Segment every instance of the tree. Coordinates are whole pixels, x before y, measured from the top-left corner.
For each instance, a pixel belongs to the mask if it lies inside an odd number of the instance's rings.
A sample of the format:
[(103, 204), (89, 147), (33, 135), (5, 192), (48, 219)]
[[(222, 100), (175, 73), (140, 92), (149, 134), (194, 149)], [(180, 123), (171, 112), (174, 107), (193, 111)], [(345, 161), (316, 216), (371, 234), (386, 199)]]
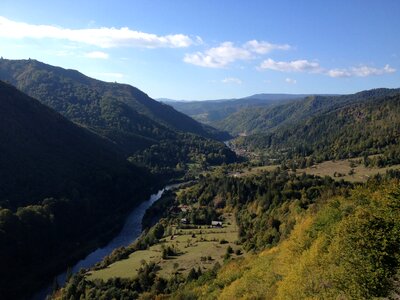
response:
[(162, 224), (158, 223), (157, 223), (153, 229), (153, 234), (155, 238), (159, 240), (160, 239), (163, 237), (164, 233), (164, 226)]

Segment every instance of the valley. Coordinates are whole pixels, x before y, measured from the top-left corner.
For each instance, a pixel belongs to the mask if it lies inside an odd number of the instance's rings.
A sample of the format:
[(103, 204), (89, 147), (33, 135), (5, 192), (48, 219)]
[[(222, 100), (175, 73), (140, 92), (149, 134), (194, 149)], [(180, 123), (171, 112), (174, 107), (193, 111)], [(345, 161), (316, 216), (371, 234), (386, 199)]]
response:
[[(140, 91), (131, 86), (110, 84), (94, 80), (75, 71), (50, 66), (33, 60), (15, 61), (0, 59), (0, 79), (5, 79), (12, 82), (39, 100), (25, 94), (10, 84), (0, 82), (0, 142), (0, 178), (2, 183), (0, 188), (0, 259), (3, 266), (0, 272), (0, 294), (6, 299), (23, 299), (36, 292), (63, 270), (77, 262), (96, 249), (103, 246), (121, 229), (128, 212), (166, 184), (177, 181), (192, 179), (198, 171), (213, 165), (237, 161), (237, 156), (221, 142), (213, 139), (207, 128), (186, 116), (156, 102)], [(189, 129), (182, 132), (181, 125)], [(25, 289), (17, 289), (22, 284)]]
[(260, 298), (267, 294), (272, 299), (323, 297), (329, 299), (345, 294), (344, 299), (360, 299), (396, 295), (396, 277), (400, 267), (398, 231), (400, 163), (400, 89), (376, 89), (345, 95), (262, 94), (236, 100), (224, 100), (206, 103), (180, 103), (182, 112), (187, 109), (202, 116), (202, 124), (169, 106), (158, 102), (133, 86), (95, 80), (75, 71), (52, 66), (33, 60), (12, 60), (0, 59), (0, 79), (13, 83), (0, 82), (0, 153), (0, 259), (3, 267), (0, 272), (0, 293), (6, 299), (78, 299), (213, 299)]
[[(293, 260), (298, 254), (285, 247), (293, 240), (299, 239), (320, 251), (316, 259), (329, 254), (318, 248), (318, 242), (333, 228), (339, 232), (346, 222), (346, 206), (352, 206), (350, 215), (356, 232), (369, 224), (358, 224), (360, 218), (355, 212), (376, 208), (379, 215), (365, 218), (366, 223), (381, 217), (385, 238), (369, 246), (380, 257), (386, 257), (392, 262), (378, 266), (385, 276), (374, 270), (367, 279), (378, 283), (376, 290), (365, 290), (359, 275), (374, 267), (375, 257), (361, 266), (362, 270), (350, 273), (355, 284), (346, 286), (349, 296), (356, 290), (357, 295), (385, 295), (393, 289), (388, 281), (397, 271), (396, 249), (384, 246), (398, 243), (393, 234), (398, 223), (383, 205), (398, 197), (397, 190), (400, 171), (399, 138), (399, 90), (373, 90), (345, 96), (314, 96), (265, 105), (267, 112), (261, 119), (271, 124), (223, 143), (209, 137), (210, 131), (199, 133), (181, 131), (137, 107), (135, 113), (150, 119), (132, 117), (132, 121), (160, 126), (150, 144), (133, 149), (118, 137), (136, 142), (138, 131), (108, 122), (99, 127), (84, 119), (77, 119), (64, 110), (57, 112), (7, 84), (1, 83), (3, 117), (0, 135), (2, 142), (1, 176), (7, 183), (3, 189), (0, 215), (2, 260), (6, 273), (17, 254), (24, 259), (12, 272), (1, 274), (7, 284), (0, 287), (7, 298), (23, 298), (51, 281), (51, 277), (73, 265), (55, 279), (53, 284), (35, 295), (34, 299), (63, 299), (78, 298), (97, 299), (103, 297), (124, 298), (182, 297), (203, 298), (204, 288), (217, 298), (237, 298), (244, 290), (253, 296), (265, 292), (262, 282), (271, 288), (268, 292), (275, 295), (290, 276), (302, 276), (288, 272), (282, 259)], [(299, 228), (318, 228), (319, 218), (328, 218), (322, 227), (308, 237), (299, 236)], [(258, 290), (248, 290), (248, 279), (260, 273)], [(143, 202), (151, 193), (172, 182), (182, 183), (152, 196), (149, 201)], [(336, 281), (320, 270), (321, 276), (332, 283), (331, 293), (336, 293)], [(28, 65), (51, 68), (35, 61), (19, 62), (15, 65)], [(27, 287), (26, 294), (13, 288), (18, 281)], [(249, 108), (240, 108), (228, 118), (248, 112)], [(352, 203), (359, 192), (366, 202)], [(39, 251), (38, 242), (45, 236), (48, 240)], [(354, 244), (342, 242), (363, 257)], [(72, 227), (70, 221), (75, 218), (85, 220)], [(341, 276), (339, 271), (327, 267), (334, 277)], [(124, 119), (119, 110), (115, 110), (115, 120)], [(272, 272), (260, 271), (256, 261)], [(109, 118), (95, 112), (89, 113), (96, 118)], [(126, 103), (117, 97), (113, 105)], [(326, 216), (332, 205), (338, 210)], [(30, 186), (21, 189), (21, 182), (29, 182)], [(337, 247), (325, 240), (325, 247)], [(21, 245), (15, 244), (15, 238), (25, 242)], [(344, 261), (339, 268), (349, 269)], [(12, 169), (13, 178), (5, 176)], [(27, 234), (31, 236), (26, 241), (21, 237)], [(298, 251), (309, 251), (307, 245)], [(280, 265), (283, 271), (272, 271)], [(32, 280), (33, 276), (40, 276), (41, 280)], [(198, 123), (197, 128), (209, 129)], [(9, 66), (13, 61), (1, 61)], [(383, 200), (378, 205), (374, 197)], [(310, 275), (309, 280), (318, 280)]]
[(400, 78), (400, 1), (209, 1), (95, 1), (1, 0), (0, 9), (0, 300), (365, 300), (400, 300)]

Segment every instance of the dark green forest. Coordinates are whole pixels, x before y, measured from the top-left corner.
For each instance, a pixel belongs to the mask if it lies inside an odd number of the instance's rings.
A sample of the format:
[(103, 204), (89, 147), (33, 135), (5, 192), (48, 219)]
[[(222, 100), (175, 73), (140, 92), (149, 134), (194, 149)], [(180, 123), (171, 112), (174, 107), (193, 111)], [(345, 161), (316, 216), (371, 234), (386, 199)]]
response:
[[(124, 215), (124, 210), (144, 200), (155, 186), (154, 177), (146, 170), (127, 162), (124, 156), (117, 152), (109, 141), (72, 123), (57, 113), (37, 101), (23, 94), (8, 84), (0, 83), (0, 224), (1, 294), (16, 299), (47, 279), (50, 274), (66, 264), (66, 260), (72, 260), (100, 242), (121, 225), (115, 219)], [(92, 246), (86, 242), (92, 240)], [(22, 290), (15, 287), (24, 286)]]
[[(112, 141), (116, 148), (127, 156), (131, 155), (135, 156), (140, 155), (141, 151), (159, 143), (172, 145), (178, 140), (185, 139), (185, 143), (191, 144), (192, 140), (198, 140), (200, 136), (204, 145), (211, 143), (218, 153), (225, 145), (209, 141), (208, 139), (226, 140), (230, 138), (229, 134), (217, 130), (209, 126), (198, 123), (189, 117), (175, 110), (170, 106), (157, 102), (138, 89), (129, 85), (103, 82), (86, 76), (74, 70), (68, 70), (48, 65), (35, 60), (12, 60), (0, 59), (0, 79), (9, 82), (24, 92), (40, 101), (44, 104), (56, 110), (70, 120), (95, 132), (100, 135), (105, 137)], [(187, 155), (184, 159), (186, 163), (191, 162)], [(175, 161), (182, 158), (174, 157)], [(188, 136), (189, 133), (197, 136)], [(207, 151), (214, 151), (214, 148)]]

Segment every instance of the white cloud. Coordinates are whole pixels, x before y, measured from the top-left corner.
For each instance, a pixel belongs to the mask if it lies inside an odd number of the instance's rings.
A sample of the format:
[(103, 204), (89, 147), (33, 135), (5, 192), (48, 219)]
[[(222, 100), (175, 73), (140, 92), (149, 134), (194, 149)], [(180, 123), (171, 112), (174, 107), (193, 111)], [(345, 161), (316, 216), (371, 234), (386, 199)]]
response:
[(232, 42), (225, 42), (216, 47), (211, 48), (203, 52), (198, 52), (185, 55), (183, 61), (192, 64), (199, 66), (213, 68), (222, 68), (238, 60), (248, 60), (254, 58), (256, 54), (266, 54), (273, 50), (287, 50), (291, 47), (288, 45), (277, 45), (262, 41), (260, 42), (252, 40), (239, 47), (235, 46)]
[(109, 54), (105, 53), (106, 52), (96, 51), (92, 51), (94, 52), (85, 53), (85, 57), (89, 58), (98, 59), (107, 59), (109, 58)]
[(291, 78), (287, 78), (286, 77), (285, 82), (291, 84), (296, 84), (297, 82), (297, 80)]
[(86, 44), (103, 48), (122, 47), (167, 48), (176, 48), (187, 47), (201, 41), (198, 36), (194, 42), (189, 36), (181, 34), (176, 34), (161, 36), (154, 34), (132, 30), (126, 27), (119, 28), (109, 27), (104, 27), (88, 29), (71, 29), (48, 25), (35, 25), (22, 22), (18, 22), (10, 20), (4, 17), (0, 16), (0, 37), (16, 39), (30, 38), (35, 39), (57, 39)]
[(263, 61), (259, 67), (259, 69), (267, 69), (284, 72), (312, 72), (316, 73), (321, 71), (321, 69), (320, 65), (316, 62), (311, 62), (307, 60), (298, 60), (286, 62), (284, 61), (274, 61), (274, 60), (270, 58), (268, 59)]
[(385, 67), (379, 69), (374, 67), (364, 66), (354, 67), (346, 69), (332, 69), (327, 71), (327, 75), (331, 77), (365, 77), (369, 76), (378, 75), (388, 74), (396, 72), (396, 69), (395, 69), (391, 67), (387, 64)]
[(184, 58), (184, 62), (204, 67), (217, 68), (225, 67), (227, 65), (237, 60), (246, 60), (251, 58), (251, 53), (247, 50), (239, 47), (235, 47), (232, 42), (224, 42), (217, 47), (211, 48), (203, 52), (198, 52), (191, 54), (186, 54)]
[(249, 41), (244, 44), (244, 48), (248, 49), (249, 51), (254, 52), (258, 54), (265, 54), (269, 53), (274, 50), (289, 50), (290, 46), (287, 44), (282, 45), (276, 44), (272, 44), (268, 42), (263, 41), (259, 42), (256, 40), (252, 40), (250, 41)]
[(327, 75), (331, 77), (351, 77), (351, 74), (348, 70), (344, 69), (332, 69), (327, 71)]
[(227, 84), (231, 84), (231, 83), (240, 85), (241, 83), (242, 85), (242, 80), (241, 80), (237, 78), (231, 77), (229, 77), (224, 79), (223, 78), (222, 82)]
[(328, 76), (336, 78), (345, 77), (364, 77), (376, 75), (382, 75), (396, 72), (396, 69), (392, 68), (387, 63), (384, 68), (379, 68), (371, 67), (363, 65), (357, 67), (343, 68), (325, 69), (320, 66), (319, 63), (306, 60), (282, 61), (275, 61), (270, 58), (263, 61), (258, 68), (260, 70), (266, 69), (278, 71), (283, 72), (300, 72), (315, 73), (324, 74)]

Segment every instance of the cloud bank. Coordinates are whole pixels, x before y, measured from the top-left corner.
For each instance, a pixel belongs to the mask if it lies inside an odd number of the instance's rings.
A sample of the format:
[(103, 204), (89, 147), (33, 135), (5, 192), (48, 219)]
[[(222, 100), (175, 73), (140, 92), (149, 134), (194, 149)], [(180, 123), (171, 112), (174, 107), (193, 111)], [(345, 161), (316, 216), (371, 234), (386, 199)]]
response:
[(275, 61), (270, 58), (268, 59), (263, 61), (259, 67), (261, 69), (267, 69), (279, 71), (284, 72), (312, 72), (316, 73), (321, 71), (321, 68), (317, 62), (311, 62), (307, 60), (298, 60), (286, 62), (282, 61)]
[(22, 22), (18, 22), (10, 20), (4, 17), (0, 16), (0, 37), (15, 39), (22, 39), (26, 38), (37, 39), (52, 39), (67, 40), (71, 42), (75, 42), (103, 48), (126, 47), (159, 48), (182, 48), (190, 46), (201, 41), (200, 38), (193, 39), (186, 35), (180, 34), (176, 34), (161, 36), (154, 34), (132, 30), (126, 27), (118, 28), (110, 27), (106, 27), (87, 29), (71, 29), (48, 25), (35, 25)]
[(396, 69), (392, 68), (387, 64), (382, 68), (378, 68), (366, 66), (362, 66), (349, 68), (345, 69), (332, 69), (327, 72), (327, 74), (331, 77), (364, 77), (376, 75), (381, 75), (388, 74), (396, 72)]
[(270, 58), (261, 63), (258, 68), (260, 70), (271, 70), (283, 72), (302, 72), (323, 74), (334, 78), (355, 77), (366, 77), (376, 75), (381, 75), (388, 74), (396, 72), (396, 69), (392, 68), (388, 64), (381, 68), (377, 68), (363, 65), (356, 67), (345, 68), (325, 69), (320, 66), (318, 62), (305, 60), (283, 61), (275, 61)]

